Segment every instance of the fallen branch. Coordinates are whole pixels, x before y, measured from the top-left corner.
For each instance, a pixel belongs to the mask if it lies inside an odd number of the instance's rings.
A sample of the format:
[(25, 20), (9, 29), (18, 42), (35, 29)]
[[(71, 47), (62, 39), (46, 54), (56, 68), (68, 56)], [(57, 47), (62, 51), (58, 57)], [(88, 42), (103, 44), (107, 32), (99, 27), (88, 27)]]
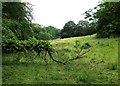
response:
[(48, 51), (48, 53), (51, 59), (56, 62), (59, 63), (64, 64), (65, 66), (66, 62), (62, 62), (54, 59), (51, 53), (51, 52)]

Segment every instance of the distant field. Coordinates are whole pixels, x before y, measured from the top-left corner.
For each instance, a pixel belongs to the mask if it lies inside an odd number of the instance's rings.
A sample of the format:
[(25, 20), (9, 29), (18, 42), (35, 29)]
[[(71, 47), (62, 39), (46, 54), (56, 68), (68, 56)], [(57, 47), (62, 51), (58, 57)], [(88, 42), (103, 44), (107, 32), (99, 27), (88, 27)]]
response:
[[(3, 74), (2, 79), (3, 77), (3, 84), (54, 84), (52, 83), (57, 84), (91, 84), (117, 84), (118, 82), (118, 38), (112, 38), (96, 39), (94, 34), (90, 36), (87, 36), (70, 38), (51, 40), (50, 42), (54, 47), (56, 51), (53, 55), (54, 58), (60, 61), (66, 61), (70, 58), (73, 58), (76, 53), (75, 53), (74, 49), (74, 45), (76, 40), (79, 40), (81, 44), (85, 43), (89, 43), (91, 45), (90, 50), (88, 53), (86, 53), (84, 57), (70, 62), (69, 64), (64, 65), (57, 63), (56, 63), (47, 57), (48, 65), (46, 65), (42, 58), (38, 58), (33, 61), (34, 62), (29, 63), (25, 63), (24, 61), (25, 57), (28, 58), (35, 55), (32, 53), (28, 53), (24, 54), (24, 53), (19, 54), (15, 54), (3, 55), (3, 69), (2, 67)], [(14, 60), (17, 56), (20, 56), (21, 58), (21, 62), (16, 63)]]

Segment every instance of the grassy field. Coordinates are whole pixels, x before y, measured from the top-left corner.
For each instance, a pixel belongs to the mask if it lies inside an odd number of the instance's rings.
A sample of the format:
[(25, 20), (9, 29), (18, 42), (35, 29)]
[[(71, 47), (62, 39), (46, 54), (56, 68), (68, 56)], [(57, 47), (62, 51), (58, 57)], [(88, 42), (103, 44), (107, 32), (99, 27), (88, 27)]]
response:
[[(28, 63), (24, 62), (25, 60), (25, 58), (27, 58), (31, 57), (35, 55), (34, 53), (28, 53), (25, 55), (24, 53), (16, 54), (9, 54), (3, 55), (3, 69), (2, 67), (3, 74), (2, 78), (3, 84), (85, 84), (83, 83), (88, 84), (117, 84), (118, 82), (118, 38), (112, 38), (96, 39), (94, 34), (90, 36), (76, 37), (72, 38), (60, 39), (52, 40), (50, 41), (51, 43), (54, 47), (56, 51), (53, 55), (54, 58), (61, 61), (65, 60), (65, 61), (69, 59), (74, 57), (76, 53), (75, 52), (74, 45), (76, 40), (79, 40), (81, 44), (85, 43), (89, 43), (91, 46), (90, 51), (87, 53), (86, 53), (84, 57), (70, 62), (69, 64), (63, 65), (55, 62), (50, 59), (48, 55), (47, 57), (48, 65), (46, 65), (42, 58), (37, 58), (32, 62)], [(17, 63), (14, 61), (16, 57), (21, 57), (21, 58), (20, 62), (17, 62)]]

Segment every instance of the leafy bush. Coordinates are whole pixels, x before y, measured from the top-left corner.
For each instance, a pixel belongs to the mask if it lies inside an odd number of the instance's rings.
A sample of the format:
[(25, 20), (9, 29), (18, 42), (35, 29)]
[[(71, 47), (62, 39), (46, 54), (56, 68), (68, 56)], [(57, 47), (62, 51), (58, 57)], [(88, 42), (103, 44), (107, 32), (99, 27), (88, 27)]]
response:
[(2, 28), (2, 40), (12, 39), (16, 39), (16, 37), (14, 33), (9, 29), (7, 29), (3, 27)]
[(39, 52), (44, 51), (49, 52), (47, 51), (52, 52), (53, 50), (53, 49), (49, 42), (48, 41), (38, 40), (23, 40), (21, 41), (13, 39), (7, 39), (9, 40), (4, 40), (2, 44), (3, 53), (7, 53), (22, 52), (34, 50), (36, 53), (41, 53)]

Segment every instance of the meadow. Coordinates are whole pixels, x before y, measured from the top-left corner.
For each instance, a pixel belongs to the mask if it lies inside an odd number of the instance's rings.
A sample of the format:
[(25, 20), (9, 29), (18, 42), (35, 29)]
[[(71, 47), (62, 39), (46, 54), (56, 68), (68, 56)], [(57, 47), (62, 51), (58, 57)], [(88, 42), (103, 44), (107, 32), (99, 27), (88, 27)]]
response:
[[(118, 39), (120, 38), (105, 38), (97, 39), (96, 40), (95, 35), (88, 35), (90, 36), (85, 36), (69, 38), (61, 39), (50, 40), (50, 42), (53, 46), (54, 47), (56, 52), (54, 53), (53, 54), (54, 59), (61, 61), (66, 61), (71, 58), (73, 58), (76, 54), (74, 46), (76, 40), (79, 40), (81, 44), (85, 43), (89, 43), (91, 45), (90, 50), (90, 51), (86, 53), (83, 57), (73, 61), (65, 65), (57, 63), (51, 60), (47, 54), (47, 58), (48, 64), (46, 64), (42, 58), (44, 56), (38, 57), (29, 63), (24, 60), (34, 56), (35, 56), (34, 52), (32, 53), (17, 53), (7, 54), (3, 55), (2, 60), (2, 83), (5, 84), (117, 84), (118, 82)], [(19, 62), (15, 62), (15, 58), (20, 56), (21, 60)]]

